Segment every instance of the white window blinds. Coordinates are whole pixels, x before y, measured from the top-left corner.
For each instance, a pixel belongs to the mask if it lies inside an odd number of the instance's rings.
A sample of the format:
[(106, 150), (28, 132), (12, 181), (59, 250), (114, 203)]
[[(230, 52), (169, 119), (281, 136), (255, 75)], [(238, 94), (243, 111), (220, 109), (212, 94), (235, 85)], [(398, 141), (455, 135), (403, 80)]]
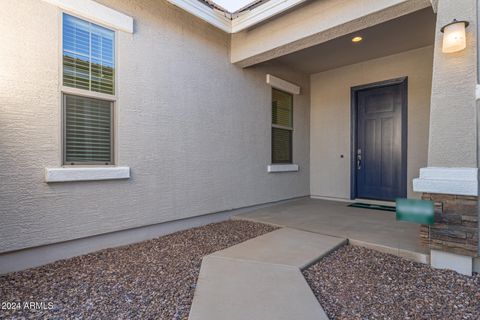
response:
[(115, 35), (114, 31), (67, 14), (63, 14), (63, 83), (65, 86), (88, 90), (102, 93), (111, 94), (115, 94)]
[(273, 88), (272, 89), (272, 144), (271, 148), (272, 156), (272, 163), (292, 163), (292, 145), (293, 123), (293, 95), (289, 93)]
[(97, 99), (98, 93), (112, 95), (111, 100), (114, 100), (115, 88), (115, 54), (114, 50), (115, 40), (115, 32), (106, 28), (67, 14), (63, 14), (63, 87), (73, 87), (84, 91), (81, 96), (73, 95), (66, 88), (63, 97), (63, 126), (64, 130), (63, 149), (64, 164), (72, 165), (79, 164), (113, 164), (113, 114), (114, 102), (109, 100)]
[(64, 162), (67, 164), (88, 163), (97, 164), (111, 164), (113, 159), (112, 136), (112, 123), (113, 103), (109, 101), (71, 95), (64, 95), (64, 141), (65, 157)]

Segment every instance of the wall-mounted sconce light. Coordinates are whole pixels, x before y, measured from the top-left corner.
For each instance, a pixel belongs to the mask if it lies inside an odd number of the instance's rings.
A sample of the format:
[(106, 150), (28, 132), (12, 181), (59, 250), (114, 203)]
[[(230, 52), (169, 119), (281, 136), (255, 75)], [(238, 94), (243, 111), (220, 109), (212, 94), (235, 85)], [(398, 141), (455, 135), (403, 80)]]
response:
[(457, 21), (455, 18), (452, 22), (446, 25), (441, 28), (441, 32), (444, 33), (443, 37), (443, 41), (442, 52), (447, 53), (451, 53), (460, 51), (466, 48), (466, 34), (465, 30), (469, 23), (468, 21)]

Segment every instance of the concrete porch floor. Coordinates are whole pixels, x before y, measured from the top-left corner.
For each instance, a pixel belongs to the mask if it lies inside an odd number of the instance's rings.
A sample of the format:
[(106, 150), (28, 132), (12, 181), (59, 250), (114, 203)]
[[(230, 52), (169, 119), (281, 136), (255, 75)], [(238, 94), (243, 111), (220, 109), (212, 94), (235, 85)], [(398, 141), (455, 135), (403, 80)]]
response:
[(237, 215), (234, 219), (243, 219), (271, 224), (333, 236), (347, 238), (351, 244), (363, 246), (399, 256), (418, 262), (429, 263), (429, 252), (428, 248), (420, 244), (419, 225), (397, 221), (393, 212), (348, 207), (349, 203), (333, 201), (304, 198), (259, 209)]

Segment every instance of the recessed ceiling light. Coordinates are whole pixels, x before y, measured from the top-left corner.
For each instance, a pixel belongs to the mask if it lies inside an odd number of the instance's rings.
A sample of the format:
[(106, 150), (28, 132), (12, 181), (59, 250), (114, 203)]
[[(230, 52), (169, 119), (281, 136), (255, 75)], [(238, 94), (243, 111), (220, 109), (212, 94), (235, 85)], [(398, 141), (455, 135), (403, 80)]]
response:
[(356, 36), (352, 38), (352, 42), (357, 43), (362, 41), (364, 39), (360, 36)]

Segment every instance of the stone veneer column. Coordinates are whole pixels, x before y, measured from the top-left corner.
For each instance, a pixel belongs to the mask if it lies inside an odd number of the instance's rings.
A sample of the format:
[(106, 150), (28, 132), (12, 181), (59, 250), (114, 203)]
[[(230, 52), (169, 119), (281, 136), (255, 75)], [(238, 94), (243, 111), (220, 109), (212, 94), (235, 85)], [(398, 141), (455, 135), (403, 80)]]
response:
[(472, 258), (477, 258), (479, 250), (478, 203), (478, 168), (458, 168), (430, 167), (420, 169), (420, 177), (413, 180), (414, 191), (422, 193), (422, 199), (433, 201), (435, 205), (435, 218), (433, 226), (422, 226), (420, 230), (421, 241), (431, 249), (431, 265), (435, 267), (452, 269), (465, 274), (471, 274), (474, 266)]
[[(471, 274), (473, 265), (473, 257), (478, 257), (479, 248), (478, 217), (477, 113), (476, 106), (477, 66), (477, 0), (436, 0), (437, 18), (434, 52), (430, 117), (428, 163), (428, 168), (420, 169), (420, 177), (413, 181), (414, 191), (422, 193), (422, 199), (435, 201), (435, 222), (433, 226), (421, 226), (421, 240), (431, 247), (431, 264), (435, 267), (453, 269), (466, 274)], [(470, 25), (467, 29), (467, 48), (459, 52), (447, 54), (442, 52), (443, 35), (439, 30), (445, 25), (453, 21), (453, 19), (469, 21)]]
[(428, 193), (424, 193), (421, 199), (434, 201), (435, 205), (435, 222), (433, 226), (421, 226), (421, 235), (422, 243), (429, 245), (431, 249), (441, 250), (461, 255), (476, 257), (478, 254), (478, 244), (479, 240), (478, 225), (478, 198), (474, 196), (466, 196)]

